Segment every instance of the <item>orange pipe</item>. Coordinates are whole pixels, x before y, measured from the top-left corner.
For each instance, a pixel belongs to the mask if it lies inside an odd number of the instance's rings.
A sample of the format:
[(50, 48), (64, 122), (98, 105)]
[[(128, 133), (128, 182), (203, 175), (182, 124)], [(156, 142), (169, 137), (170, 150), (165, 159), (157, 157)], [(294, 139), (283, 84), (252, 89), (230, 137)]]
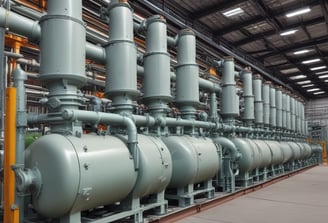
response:
[(3, 206), (4, 212), (4, 223), (19, 223), (19, 211), (17, 205), (15, 205), (15, 176), (14, 172), (10, 167), (15, 164), (16, 150), (16, 88), (12, 87), (8, 87), (6, 90), (5, 113), (6, 114), (5, 118), (4, 141), (4, 208)]

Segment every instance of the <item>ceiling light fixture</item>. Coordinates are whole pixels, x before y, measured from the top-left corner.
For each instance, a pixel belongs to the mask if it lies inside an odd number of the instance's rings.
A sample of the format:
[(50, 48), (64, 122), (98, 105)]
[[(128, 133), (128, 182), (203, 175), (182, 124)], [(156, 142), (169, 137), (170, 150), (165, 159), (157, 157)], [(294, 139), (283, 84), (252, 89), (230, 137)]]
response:
[(314, 88), (306, 90), (308, 92), (318, 91), (322, 89), (319, 88)]
[(298, 76), (293, 76), (289, 77), (289, 79), (294, 80), (305, 78), (307, 77), (304, 75), (296, 75)]
[(287, 18), (291, 17), (307, 13), (311, 11), (310, 7), (306, 7), (304, 8), (299, 9), (295, 11), (293, 11), (291, 12), (286, 14), (286, 17), (289, 17)]
[(315, 86), (314, 85), (314, 84), (309, 84), (305, 85), (300, 86), (304, 88)]
[(280, 36), (284, 36), (293, 34), (297, 32), (299, 30), (291, 30), (287, 31), (280, 33)]
[(243, 13), (244, 11), (239, 7), (225, 12), (223, 12), (223, 14), (224, 16), (229, 17), (239, 14)]
[(317, 92), (312, 93), (315, 95), (326, 93), (325, 92), (325, 91), (321, 91)]
[(306, 81), (295, 82), (300, 85), (307, 84), (311, 83), (311, 80), (304, 80)]
[(318, 70), (326, 68), (326, 66), (318, 66), (320, 67), (315, 67), (309, 69), (312, 71)]
[(327, 75), (317, 76), (321, 79), (326, 78), (328, 78), (328, 74)]
[(314, 59), (302, 61), (302, 64), (306, 64), (313, 63), (321, 61), (321, 59), (317, 58), (315, 59)]
[(311, 51), (306, 49), (304, 50), (295, 51), (293, 54), (295, 55), (304, 54), (309, 52)]
[(328, 73), (328, 71), (321, 71), (323, 72), (319, 72), (315, 73), (315, 74), (319, 75)]

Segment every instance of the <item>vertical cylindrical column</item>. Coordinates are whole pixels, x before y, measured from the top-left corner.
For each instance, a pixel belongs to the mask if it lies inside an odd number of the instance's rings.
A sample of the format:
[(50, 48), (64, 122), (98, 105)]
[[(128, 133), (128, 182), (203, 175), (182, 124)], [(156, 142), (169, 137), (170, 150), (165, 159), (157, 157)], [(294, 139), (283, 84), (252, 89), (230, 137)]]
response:
[(282, 91), (280, 87), (277, 87), (276, 92), (276, 125), (278, 128), (282, 128)]
[(305, 133), (305, 110), (304, 105), (305, 104), (301, 103), (301, 129), (303, 136)]
[(291, 96), (290, 98), (291, 112), (291, 130), (295, 132), (296, 128), (296, 112), (295, 107), (296, 103), (295, 102), (295, 98)]
[(285, 129), (287, 128), (287, 96), (285, 92), (283, 93), (282, 94), (282, 128)]
[(269, 126), (270, 122), (270, 88), (271, 82), (267, 81), (266, 81), (263, 86), (262, 90), (263, 98), (263, 118), (264, 124), (265, 126)]
[(254, 101), (255, 119), (255, 124), (258, 125), (262, 125), (263, 123), (263, 108), (262, 89), (262, 80), (260, 75), (255, 75), (253, 81), (253, 87)]
[(167, 52), (167, 32), (166, 21), (162, 16), (156, 15), (147, 19), (146, 24), (147, 28), (146, 43), (146, 52), (144, 56), (144, 77), (143, 81), (144, 93), (143, 100), (147, 103), (150, 113), (154, 114), (154, 112), (164, 114), (167, 107), (167, 103), (171, 100), (170, 81), (170, 58)]
[[(26, 101), (26, 91), (24, 83), (27, 78), (26, 74), (20, 67), (18, 64), (13, 73), (14, 81), (14, 85), (17, 91), (16, 104), (16, 141), (16, 164), (24, 166), (25, 156), (24, 157), (25, 145), (25, 135), (27, 124)], [(20, 216), (22, 222), (24, 218), (24, 196), (20, 196), (16, 194), (16, 201), (20, 208)]]
[(272, 84), (270, 87), (270, 126), (274, 128), (275, 126), (276, 128), (276, 123), (277, 119), (276, 114), (276, 90), (274, 86)]
[(133, 108), (132, 100), (139, 94), (137, 88), (137, 50), (134, 42), (133, 23), (133, 14), (130, 5), (125, 1), (111, 1), (108, 7), (109, 17), (109, 42), (105, 49), (106, 51), (106, 84), (105, 93), (107, 97), (112, 99), (112, 108), (117, 112), (132, 112)]
[(243, 90), (244, 106), (244, 110), (242, 115), (242, 119), (245, 123), (246, 122), (249, 126), (254, 119), (255, 119), (254, 114), (254, 97), (253, 93), (252, 74), (249, 68), (245, 68), (242, 72)]
[(301, 103), (297, 100), (295, 100), (296, 106), (296, 129), (298, 133), (301, 133), (301, 109), (300, 105)]
[(212, 121), (217, 121), (218, 117), (217, 108), (217, 99), (216, 94), (215, 92), (211, 92), (210, 95), (210, 112), (209, 116)]
[(222, 81), (221, 83), (222, 87), (221, 110), (221, 114), (224, 120), (227, 121), (232, 121), (235, 117), (239, 116), (239, 102), (236, 90), (235, 74), (234, 65), (234, 61), (232, 57), (226, 57), (225, 59), (224, 57), (223, 68), (223, 72)]
[(85, 68), (85, 27), (82, 18), (82, 0), (48, 0), (48, 13), (40, 19), (41, 31), (42, 32), (41, 36), (40, 47), (41, 51), (40, 78), (47, 86), (49, 90), (49, 97), (48, 106), (50, 111), (61, 111), (64, 106), (70, 108), (77, 108), (82, 103), (80, 98), (77, 94), (78, 88), (82, 86), (86, 81)]
[(196, 62), (196, 41), (195, 34), (191, 29), (186, 29), (179, 32), (178, 36), (177, 49), (178, 53), (177, 56), (178, 64), (176, 70), (176, 102), (178, 105), (181, 113), (184, 118), (193, 119), (196, 112), (196, 107), (199, 103), (199, 68)]
[(289, 94), (286, 94), (286, 118), (287, 128), (288, 130), (292, 130), (291, 125), (291, 98)]

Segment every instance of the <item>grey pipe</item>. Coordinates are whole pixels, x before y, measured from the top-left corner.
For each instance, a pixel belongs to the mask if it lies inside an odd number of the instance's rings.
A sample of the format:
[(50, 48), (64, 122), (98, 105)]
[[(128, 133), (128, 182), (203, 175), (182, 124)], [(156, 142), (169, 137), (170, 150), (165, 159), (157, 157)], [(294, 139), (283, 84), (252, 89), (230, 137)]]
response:
[(109, 20), (109, 44), (105, 47), (106, 53), (106, 82), (105, 93), (106, 97), (111, 98), (113, 102), (111, 106), (114, 112), (125, 112), (132, 113), (133, 109), (133, 101), (139, 94), (137, 87), (137, 50), (134, 42), (133, 23), (133, 16), (132, 9), (127, 2), (111, 1), (108, 6)]
[[(26, 96), (24, 83), (27, 79), (26, 73), (21, 69), (18, 64), (17, 67), (13, 72), (14, 82), (14, 86), (17, 90), (17, 97), (16, 102), (17, 106), (16, 123), (16, 165), (24, 166), (24, 162), (25, 156), (24, 157), (25, 145), (25, 132), (27, 125), (26, 102)], [(20, 217), (20, 221), (22, 222), (24, 218), (24, 196), (20, 196), (16, 194), (15, 201), (19, 205)]]
[(282, 128), (285, 129), (287, 128), (287, 95), (284, 93), (282, 93)]
[(186, 29), (179, 32), (178, 36), (177, 49), (177, 58), (178, 64), (176, 68), (176, 97), (175, 101), (178, 105), (180, 111), (183, 117), (193, 119), (196, 112), (196, 108), (199, 103), (199, 82), (198, 84), (199, 68), (196, 62), (196, 40), (195, 35), (193, 31), (189, 29)]
[(295, 104), (295, 99), (294, 97), (290, 97), (291, 113), (291, 129), (294, 133), (296, 129), (296, 113), (295, 108), (296, 102)]
[(4, 55), (11, 58), (17, 58), (15, 59), (19, 58), (22, 58), (24, 56), (21, 54), (12, 52), (4, 51)]
[(292, 130), (291, 125), (291, 98), (289, 94), (286, 94), (286, 124), (287, 130), (291, 130), (290, 131)]
[(138, 151), (137, 147), (138, 139), (138, 135), (136, 126), (133, 120), (129, 117), (116, 114), (100, 112), (96, 112), (79, 110), (64, 110), (62, 114), (62, 118), (64, 118), (64, 120), (75, 121), (87, 121), (95, 123), (101, 123), (113, 125), (122, 125), (126, 127), (127, 131), (128, 140), (127, 141), (128, 147), (130, 151), (134, 156), (136, 169), (138, 169), (139, 164), (138, 163)]
[(217, 101), (216, 93), (215, 92), (211, 92), (210, 95), (210, 107), (209, 116), (211, 121), (218, 121), (217, 103)]
[(222, 88), (221, 114), (224, 120), (228, 122), (234, 122), (234, 118), (238, 116), (239, 116), (239, 100), (237, 95), (235, 77), (234, 65), (234, 61), (232, 57), (225, 57), (224, 60), (223, 65)]
[(299, 134), (301, 131), (301, 116), (300, 111), (301, 113), (300, 108), (300, 103), (296, 98), (295, 100), (295, 106), (296, 122), (296, 130)]
[(244, 106), (244, 110), (242, 116), (242, 120), (248, 124), (249, 126), (255, 118), (254, 115), (254, 98), (253, 91), (252, 78), (252, 74), (249, 68), (245, 68), (242, 72), (243, 90)]
[(225, 137), (215, 137), (213, 140), (214, 143), (217, 144), (221, 145), (221, 146), (226, 148), (228, 151), (230, 155), (231, 160), (233, 161), (237, 161), (241, 158), (241, 154), (238, 149), (232, 141)]
[(170, 57), (167, 51), (167, 34), (166, 21), (162, 16), (156, 15), (151, 17), (146, 20), (146, 27), (147, 31), (146, 38), (146, 52), (144, 56), (144, 77), (143, 81), (144, 93), (143, 99), (146, 103), (151, 114), (155, 112), (162, 115), (166, 115), (168, 108), (167, 103), (172, 100), (170, 85)]
[(263, 86), (262, 90), (263, 98), (263, 119), (264, 125), (268, 126), (270, 123), (270, 88), (271, 82), (266, 81)]
[(276, 100), (276, 125), (278, 128), (282, 128), (282, 91), (280, 87), (279, 86), (276, 90), (276, 98), (275, 96)]
[(270, 126), (274, 128), (275, 126), (276, 128), (276, 123), (277, 119), (276, 114), (276, 97), (275, 99), (276, 94), (276, 90), (274, 86), (272, 84), (270, 87)]
[(24, 58), (20, 58), (16, 60), (17, 63), (22, 64), (28, 65), (34, 67), (38, 67), (41, 65), (34, 59), (28, 59)]
[(255, 75), (253, 79), (253, 86), (254, 102), (255, 120), (255, 124), (258, 125), (262, 125), (263, 123), (263, 108), (262, 89), (262, 79), (260, 75)]

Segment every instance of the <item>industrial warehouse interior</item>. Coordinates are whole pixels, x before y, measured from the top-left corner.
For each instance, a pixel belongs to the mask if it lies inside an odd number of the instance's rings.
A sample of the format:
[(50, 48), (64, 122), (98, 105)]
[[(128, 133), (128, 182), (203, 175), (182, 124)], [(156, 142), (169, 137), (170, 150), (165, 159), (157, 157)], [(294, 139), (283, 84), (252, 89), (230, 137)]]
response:
[(79, 0), (0, 0), (0, 19), (0, 223), (156, 223), (275, 223), (279, 222), (298, 223), (322, 223), (328, 220), (328, 169), (327, 165), (328, 109), (328, 0)]

